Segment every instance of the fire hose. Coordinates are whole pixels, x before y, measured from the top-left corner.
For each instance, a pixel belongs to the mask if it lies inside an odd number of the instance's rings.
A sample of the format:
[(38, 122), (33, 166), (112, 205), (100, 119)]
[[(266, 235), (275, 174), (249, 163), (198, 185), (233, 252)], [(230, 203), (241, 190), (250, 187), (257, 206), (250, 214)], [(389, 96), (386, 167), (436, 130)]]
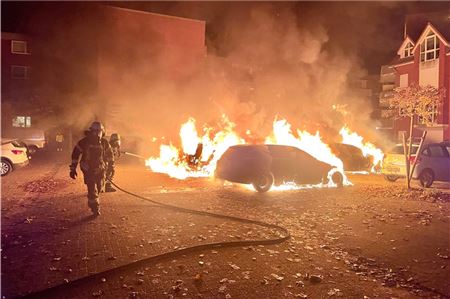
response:
[(47, 298), (59, 292), (69, 288), (79, 287), (85, 283), (92, 281), (98, 280), (122, 271), (136, 269), (151, 262), (155, 262), (184, 254), (211, 249), (236, 247), (245, 246), (268, 245), (278, 244), (286, 241), (291, 238), (288, 230), (281, 226), (261, 221), (220, 214), (180, 207), (173, 205), (159, 202), (123, 189), (112, 181), (110, 181), (112, 185), (121, 191), (129, 195), (154, 204), (160, 207), (180, 212), (229, 220), (255, 225), (276, 230), (279, 234), (279, 236), (269, 239), (244, 240), (232, 241), (227, 241), (197, 245), (182, 248), (146, 258), (117, 267), (80, 278), (39, 291), (31, 293), (19, 298)]

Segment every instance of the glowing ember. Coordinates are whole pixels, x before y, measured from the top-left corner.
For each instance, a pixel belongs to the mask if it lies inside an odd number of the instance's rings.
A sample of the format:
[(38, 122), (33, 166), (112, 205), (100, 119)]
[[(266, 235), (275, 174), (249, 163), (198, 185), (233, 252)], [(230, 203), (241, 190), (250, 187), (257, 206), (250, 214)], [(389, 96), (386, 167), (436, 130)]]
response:
[(383, 159), (384, 154), (380, 149), (375, 147), (372, 143), (368, 142), (363, 143), (363, 137), (359, 135), (355, 132), (351, 132), (348, 128), (344, 126), (339, 132), (342, 137), (342, 143), (354, 146), (360, 148), (362, 152), (365, 157), (369, 156), (373, 157), (373, 161), (371, 169), (372, 172), (376, 172), (376, 166), (380, 166)]

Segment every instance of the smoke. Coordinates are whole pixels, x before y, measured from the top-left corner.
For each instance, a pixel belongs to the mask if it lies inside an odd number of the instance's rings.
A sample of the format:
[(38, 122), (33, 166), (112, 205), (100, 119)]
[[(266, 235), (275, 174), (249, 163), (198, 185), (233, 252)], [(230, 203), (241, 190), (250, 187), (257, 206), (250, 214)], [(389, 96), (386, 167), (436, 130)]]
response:
[[(61, 104), (57, 119), (79, 130), (86, 128), (92, 120), (97, 119), (105, 123), (109, 133), (118, 132), (125, 136), (139, 136), (144, 148), (154, 149), (150, 141), (152, 137), (163, 137), (176, 141), (180, 124), (190, 117), (196, 118), (199, 125), (206, 123), (214, 125), (224, 113), (237, 124), (236, 131), (243, 133), (249, 129), (259, 141), (269, 134), (274, 117), (285, 118), (296, 127), (314, 132), (318, 130), (329, 140), (336, 139), (340, 128), (346, 123), (351, 128), (374, 137), (373, 104), (355, 83), (368, 74), (361, 58), (361, 51), (378, 52), (377, 48), (366, 47), (368, 37), (381, 40), (383, 20), (376, 17), (376, 13), (389, 8), (376, 4), (351, 6), (295, 3), (281, 4), (254, 3), (221, 10), (202, 8), (195, 10), (188, 4), (178, 4), (168, 9), (175, 15), (186, 15), (189, 8), (191, 15), (207, 16), (207, 40), (202, 40), (205, 23), (151, 15), (145, 13), (101, 6), (94, 10), (85, 4), (67, 9), (60, 3), (60, 18), (40, 27), (34, 35), (49, 42), (38, 51), (39, 56), (58, 62), (52, 66), (48, 66), (41, 78), (46, 81), (41, 95)], [(42, 18), (48, 18), (48, 12), (35, 18), (43, 25)]]

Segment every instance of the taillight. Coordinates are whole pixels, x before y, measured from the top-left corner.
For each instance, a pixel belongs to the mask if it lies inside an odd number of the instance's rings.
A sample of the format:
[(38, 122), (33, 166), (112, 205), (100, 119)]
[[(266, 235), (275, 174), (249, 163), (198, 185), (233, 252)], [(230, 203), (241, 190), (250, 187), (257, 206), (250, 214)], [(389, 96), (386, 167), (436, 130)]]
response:
[(13, 154), (18, 155), (23, 153), (23, 151), (21, 150), (11, 150)]
[[(416, 156), (411, 156), (409, 160), (410, 164), (413, 164), (416, 158)], [(420, 163), (421, 161), (421, 159), (419, 158), (416, 163), (416, 165)]]

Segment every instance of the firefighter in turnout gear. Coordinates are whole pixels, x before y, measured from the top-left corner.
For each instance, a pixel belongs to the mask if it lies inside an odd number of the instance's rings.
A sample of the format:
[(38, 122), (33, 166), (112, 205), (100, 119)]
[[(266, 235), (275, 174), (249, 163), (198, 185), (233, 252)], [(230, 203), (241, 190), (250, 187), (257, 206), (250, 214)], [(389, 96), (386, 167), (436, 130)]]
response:
[(99, 194), (103, 189), (107, 172), (114, 172), (114, 157), (109, 142), (103, 137), (105, 133), (104, 126), (99, 122), (93, 122), (90, 127), (85, 137), (79, 141), (73, 150), (72, 155), (72, 162), (70, 166), (70, 176), (72, 179), (76, 179), (77, 175), (76, 169), (79, 161), (80, 163), (80, 168), (84, 176), (84, 182), (87, 186), (88, 192), (88, 205), (94, 215), (100, 215), (99, 202)]
[[(120, 135), (116, 133), (112, 133), (110, 137), (110, 141), (109, 141), (115, 161), (119, 156), (120, 158), (120, 148), (121, 142)], [(116, 189), (112, 187), (111, 182), (114, 176), (115, 172), (116, 171), (112, 168), (108, 168), (106, 172), (106, 178), (107, 180), (105, 186), (105, 192), (114, 192), (117, 190)]]

